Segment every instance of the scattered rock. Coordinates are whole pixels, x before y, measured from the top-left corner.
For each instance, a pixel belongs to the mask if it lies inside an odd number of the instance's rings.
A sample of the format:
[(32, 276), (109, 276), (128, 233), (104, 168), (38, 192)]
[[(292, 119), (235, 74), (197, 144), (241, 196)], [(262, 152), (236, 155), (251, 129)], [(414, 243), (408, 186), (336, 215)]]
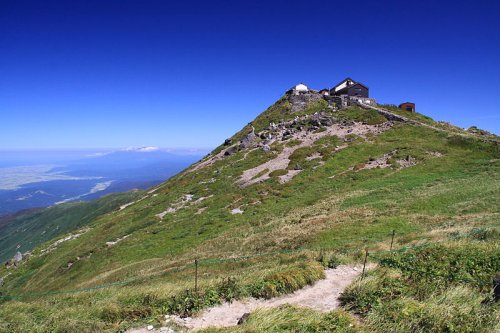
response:
[(234, 146), (233, 146), (231, 147), (230, 147), (224, 151), (224, 156), (228, 156), (232, 155), (238, 151), (238, 148)]
[(152, 325), (148, 325), (147, 328), (148, 331), (150, 331), (154, 329), (154, 326)]
[(14, 255), (13, 259), (13, 263), (16, 265), (22, 261), (23, 257), (23, 255), (19, 251)]
[(78, 233), (69, 235), (64, 238), (60, 239), (56, 241), (48, 247), (45, 249), (43, 249), (39, 252), (42, 254), (46, 254), (56, 249), (58, 245), (64, 242), (68, 241), (73, 240), (79, 237), (85, 233), (90, 230), (90, 228), (86, 228), (79, 231)]
[[(334, 123), (332, 126), (326, 127), (324, 131), (318, 132), (304, 130), (300, 131), (287, 129), (291, 122), (275, 124), (278, 132), (276, 138), (286, 133), (291, 133), (290, 139), (299, 139), (300, 143), (291, 147), (285, 146), (282, 151), (277, 154), (273, 159), (251, 169), (245, 170), (239, 178), (238, 183), (243, 187), (263, 181), (270, 178), (269, 174), (275, 170), (284, 169), (289, 169), (290, 156), (299, 148), (313, 146), (314, 142), (321, 138), (334, 135), (342, 139), (349, 139), (345, 137), (351, 133), (357, 136), (363, 137), (368, 134), (378, 134), (392, 127), (392, 123), (388, 122), (380, 125), (369, 125), (351, 122), (347, 125), (348, 122), (338, 123)], [(296, 122), (300, 121), (309, 122), (309, 117), (307, 115), (299, 118)], [(289, 173), (290, 178), (284, 177), (283, 181), (287, 181), (297, 174)], [(342, 145), (334, 149), (337, 151), (348, 146)], [(296, 172), (301, 170), (302, 166), (294, 166)], [(350, 139), (347, 141), (353, 141)]]
[(389, 159), (396, 153), (396, 151), (392, 151), (392, 152), (385, 154), (382, 156), (378, 158), (370, 158), (369, 162), (365, 163), (363, 167), (357, 169), (356, 171), (379, 168), (386, 168), (390, 167)]
[(215, 183), (216, 179), (214, 178), (212, 178), (206, 181), (201, 181), (197, 184), (208, 184)]
[(269, 145), (264, 145), (263, 144), (262, 149), (264, 152), (269, 152), (271, 149)]
[(244, 149), (248, 148), (252, 146), (256, 138), (256, 136), (253, 130), (252, 131), (244, 137), (240, 142), (239, 148)]
[(316, 113), (311, 116), (311, 124), (314, 126), (321, 126), (320, 117), (321, 116), (317, 113)]
[(231, 214), (243, 214), (244, 211), (242, 210), (238, 207), (238, 208), (233, 209), (231, 210)]
[(428, 153), (432, 156), (438, 157), (442, 157), (444, 155), (441, 153), (436, 151), (432, 151)]
[(156, 216), (161, 219), (163, 219), (166, 214), (169, 214), (174, 213), (178, 210), (184, 208), (188, 203), (192, 201), (194, 196), (193, 194), (185, 194), (179, 199), (175, 202), (171, 204), (173, 205), (166, 210), (162, 212), (155, 215)]
[(397, 160), (397, 162), (400, 166), (401, 168), (405, 168), (413, 166), (417, 164), (417, 163), (416, 159), (409, 155), (407, 157), (403, 159)]
[(224, 142), (224, 146), (227, 146), (231, 144), (232, 142), (232, 140), (230, 139), (226, 139)]
[(472, 126), (465, 130), (470, 133), (472, 133), (477, 135), (481, 135), (485, 136), (492, 135), (492, 133), (485, 130), (481, 129), (476, 126)]
[(110, 241), (106, 242), (106, 245), (109, 247), (113, 246), (125, 239), (129, 237), (131, 235), (129, 234), (117, 239), (114, 241)]
[(240, 317), (237, 323), (237, 325), (241, 325), (245, 323), (250, 315), (250, 313), (246, 312), (248, 313), (244, 313), (243, 316)]

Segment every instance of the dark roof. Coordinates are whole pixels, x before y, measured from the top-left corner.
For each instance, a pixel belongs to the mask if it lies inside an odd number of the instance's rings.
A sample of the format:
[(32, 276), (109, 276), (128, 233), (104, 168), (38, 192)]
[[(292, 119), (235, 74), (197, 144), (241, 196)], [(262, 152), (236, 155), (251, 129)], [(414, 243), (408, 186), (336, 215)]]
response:
[[(363, 84), (358, 82), (355, 82), (353, 85), (347, 86), (335, 92), (336, 94), (340, 92), (344, 91), (350, 88), (358, 85), (362, 86), (368, 90), (369, 88)], [(332, 89), (334, 89), (333, 87)]]
[(410, 104), (415, 105), (415, 103), (411, 102), (404, 102), (398, 105), (400, 106), (404, 104)]
[(334, 85), (332, 89), (336, 88), (338, 86), (344, 82), (348, 80), (350, 80), (356, 83), (357, 82), (349, 77), (348, 77), (346, 78), (338, 83), (339, 84)]

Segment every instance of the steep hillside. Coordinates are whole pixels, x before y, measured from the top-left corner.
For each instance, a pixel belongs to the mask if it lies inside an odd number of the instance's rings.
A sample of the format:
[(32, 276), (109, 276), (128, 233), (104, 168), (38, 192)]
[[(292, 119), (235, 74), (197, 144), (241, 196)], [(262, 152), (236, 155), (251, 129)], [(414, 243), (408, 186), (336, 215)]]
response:
[(50, 207), (43, 209), (27, 210), (11, 216), (7, 216), (1, 219), (6, 223), (0, 225), (0, 262), (4, 262), (13, 257), (17, 251), (24, 253), (45, 242), (58, 236), (82, 227), (97, 217), (117, 209), (122, 205), (128, 203), (141, 195), (141, 191), (130, 191), (130, 192), (111, 194), (97, 200), (86, 202), (72, 202)]
[[(388, 249), (393, 229), (396, 233), (395, 248), (446, 239), (452, 235), (466, 235), (472, 228), (498, 228), (499, 210), (500, 167), (498, 138), (467, 132), (418, 114), (406, 114), (396, 110), (382, 112), (356, 106), (340, 110), (316, 93), (298, 95), (286, 95), (244, 128), (203, 159), (164, 183), (151, 189), (122, 209), (97, 217), (73, 237), (68, 236), (45, 243), (34, 250), (32, 256), (16, 268), (1, 268), (0, 277), (6, 276), (0, 291), (5, 295), (26, 295), (13, 300), (6, 297), (0, 316), (0, 328), (21, 331), (38, 327), (48, 331), (116, 331), (139, 322), (157, 322), (166, 312), (186, 315), (222, 300), (246, 296), (270, 297), (294, 290), (323, 277), (322, 265), (361, 262), (366, 248), (375, 254)], [(56, 296), (38, 293), (86, 288), (99, 290)], [(196, 297), (192, 289), (195, 269), (192, 264), (195, 258), (201, 259)], [(257, 318), (270, 314), (260, 313), (248, 323), (250, 330), (269, 331), (269, 327), (250, 326), (264, 321)], [(317, 315), (314, 320), (350, 320), (348, 314), (336, 314), (334, 319)], [(353, 310), (368, 316), (369, 310), (358, 311), (359, 307), (351, 298), (346, 301)], [(296, 309), (282, 310), (282, 316), (297, 316)], [(486, 290), (470, 286), (471, 290), (481, 297)], [(485, 251), (494, 255), (498, 254), (498, 246)], [(488, 272), (500, 269), (498, 259)], [(388, 329), (382, 323), (371, 330)], [(483, 284), (488, 277), (480, 275)], [(426, 297), (417, 300), (425, 304)]]

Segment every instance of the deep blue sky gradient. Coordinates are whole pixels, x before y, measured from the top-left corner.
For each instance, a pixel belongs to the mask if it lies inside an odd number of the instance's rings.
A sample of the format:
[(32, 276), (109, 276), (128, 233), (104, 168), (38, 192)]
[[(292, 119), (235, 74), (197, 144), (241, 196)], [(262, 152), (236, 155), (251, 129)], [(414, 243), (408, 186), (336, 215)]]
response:
[(303, 82), (314, 88), (330, 87), (347, 76), (370, 86), (370, 94), (380, 102), (397, 104), (406, 100), (415, 101), (418, 111), (439, 120), (446, 120), (462, 127), (475, 125), (500, 134), (500, 1), (216, 1), (93, 0), (55, 1), (0, 0), (0, 149), (66, 149), (139, 146), (184, 147), (214, 147), (238, 130), (280, 97), (286, 89), (298, 82)]

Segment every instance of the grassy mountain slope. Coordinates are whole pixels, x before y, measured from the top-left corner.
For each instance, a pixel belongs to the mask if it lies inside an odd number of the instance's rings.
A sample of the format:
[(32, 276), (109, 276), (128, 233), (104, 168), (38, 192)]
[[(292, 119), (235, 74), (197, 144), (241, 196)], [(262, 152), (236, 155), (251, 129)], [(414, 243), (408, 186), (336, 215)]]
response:
[[(33, 256), (16, 269), (0, 269), (0, 277), (9, 274), (0, 290), (4, 294), (14, 295), (90, 287), (169, 271), (168, 275), (116, 287), (83, 293), (44, 297), (28, 297), (6, 301), (1, 305), (0, 328), (21, 331), (35, 327), (43, 331), (116, 331), (140, 321), (156, 322), (165, 312), (187, 314), (225, 299), (245, 296), (270, 297), (295, 290), (322, 277), (321, 265), (361, 261), (366, 247), (374, 254), (388, 249), (392, 230), (397, 230), (396, 247), (439, 241), (447, 242), (450, 235), (466, 235), (472, 228), (498, 228), (499, 172), (500, 165), (498, 145), (483, 141), (483, 137), (454, 128), (444, 131), (415, 124), (389, 120), (376, 112), (355, 107), (337, 112), (319, 96), (313, 94), (303, 97), (285, 96), (204, 159), (146, 193), (127, 208), (94, 218), (78, 238), (54, 244), (55, 239), (35, 249)], [(189, 266), (195, 258), (224, 258), (252, 255), (245, 260), (201, 261), (198, 298), (192, 293), (194, 266)], [(327, 325), (324, 331), (331, 330), (331, 322), (353, 323), (348, 314), (338, 313), (328, 317), (315, 315), (311, 325)], [(424, 306), (446, 290), (431, 291), (417, 300)], [(421, 115), (410, 115), (441, 130), (445, 126)], [(292, 308), (284, 308), (274, 323), (298, 313)], [(467, 292), (483, 298), (486, 291), (472, 284)], [(248, 321), (248, 330), (269, 331), (269, 327), (250, 326), (263, 320)], [(382, 330), (388, 326), (372, 324), (372, 330)], [(491, 271), (500, 269), (500, 262), (493, 261)], [(498, 247), (492, 246), (487, 253), (498, 254)], [(485, 320), (482, 328), (492, 327), (490, 321)], [(282, 252), (274, 255), (262, 255), (270, 252)], [(371, 316), (369, 309), (362, 316)], [(181, 266), (180, 271), (169, 270)]]
[(27, 210), (8, 218), (8, 222), (4, 225), (0, 226), (0, 262), (4, 262), (13, 257), (17, 251), (24, 253), (43, 243), (56, 237), (67, 233), (84, 226), (98, 216), (102, 215), (117, 209), (122, 205), (134, 200), (141, 194), (139, 191), (130, 191), (130, 192), (111, 194), (99, 199), (88, 202), (72, 202), (37, 210)]

